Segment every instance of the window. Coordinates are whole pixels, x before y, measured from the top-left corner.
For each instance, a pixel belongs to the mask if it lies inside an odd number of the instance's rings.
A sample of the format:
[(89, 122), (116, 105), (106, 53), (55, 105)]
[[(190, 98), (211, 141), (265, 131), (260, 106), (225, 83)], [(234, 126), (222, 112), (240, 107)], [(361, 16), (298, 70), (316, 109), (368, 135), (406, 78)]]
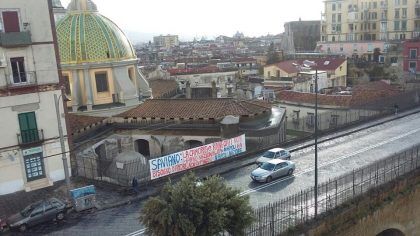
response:
[(130, 79), (133, 83), (134, 85), (135, 83), (134, 77), (135, 79), (134, 73), (134, 69), (133, 68), (129, 68), (128, 70), (128, 74)]
[(376, 23), (372, 23), (372, 30), (376, 30)]
[(401, 30), (403, 30), (403, 31), (407, 30), (407, 21), (403, 20), (405, 21), (401, 21)]
[(336, 14), (332, 14), (332, 22), (335, 23), (336, 21)]
[(340, 12), (341, 8), (341, 3), (338, 3), (337, 6), (337, 7)]
[(25, 171), (26, 173), (27, 181), (31, 181), (43, 178), (45, 177), (44, 165), (43, 160), (42, 152), (38, 153), (24, 156)]
[(108, 82), (107, 73), (105, 72), (97, 72), (99, 73), (95, 73), (96, 88), (98, 93), (101, 92), (108, 92), (109, 88), (108, 87)]
[(400, 22), (398, 21), (394, 21), (394, 29), (395, 31), (399, 31), (400, 29)]
[(401, 2), (401, 0), (394, 0), (394, 4), (395, 6), (399, 6)]
[(37, 124), (36, 119), (35, 112), (27, 112), (29, 113), (24, 113), (18, 114), (18, 118), (20, 129), (20, 134), (21, 142), (22, 144), (31, 143), (39, 141), (39, 136), (37, 128)]
[(402, 8), (402, 18), (407, 18), (407, 8)]
[(376, 9), (377, 7), (377, 2), (373, 2), (373, 8)]
[(19, 57), (15, 58), (10, 58), (12, 73), (13, 83), (16, 84), (24, 83), (28, 82), (27, 79), (27, 78), (24, 65), (24, 58), (22, 57)]
[(332, 4), (332, 11), (335, 11), (336, 9), (336, 5), (334, 4)]
[(410, 53), (409, 58), (412, 59), (416, 59), (417, 57), (417, 49), (410, 49)]
[(410, 62), (409, 63), (409, 69), (413, 71), (416, 71), (417, 65), (418, 64), (414, 61)]
[(16, 11), (3, 11), (2, 14), (3, 24), (4, 28), (4, 32), (8, 33), (9, 32), (20, 32), (20, 26), (18, 12)]
[(395, 14), (394, 16), (397, 20), (400, 16), (400, 10), (399, 9), (395, 9)]
[(340, 24), (341, 20), (341, 14), (337, 14), (337, 22), (339, 22)]
[(294, 110), (293, 112), (292, 119), (293, 123), (299, 123), (299, 115), (300, 111), (298, 110)]
[(407, 0), (402, 0), (402, 5), (407, 5)]

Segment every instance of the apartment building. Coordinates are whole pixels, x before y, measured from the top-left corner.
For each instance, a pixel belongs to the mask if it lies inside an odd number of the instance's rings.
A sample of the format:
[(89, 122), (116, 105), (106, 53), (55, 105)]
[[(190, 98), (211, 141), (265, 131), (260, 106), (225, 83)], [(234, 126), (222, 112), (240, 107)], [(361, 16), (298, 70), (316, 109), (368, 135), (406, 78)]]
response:
[(177, 46), (179, 46), (179, 42), (178, 35), (161, 35), (159, 36), (154, 36), (153, 39), (155, 46), (160, 47), (166, 48), (168, 49)]
[(326, 0), (324, 12), (321, 21), (321, 37), (317, 47), (321, 51), (333, 53), (351, 54), (372, 54), (375, 47), (381, 48), (383, 52), (387, 50), (387, 41), (400, 41), (408, 39), (416, 38), (420, 36), (420, 5), (419, 0)]
[[(57, 61), (58, 55), (54, 30), (54, 19), (51, 0), (0, 0), (0, 131), (0, 195), (11, 193), (24, 190), (29, 191), (53, 185), (54, 182), (65, 179), (63, 164), (56, 109), (58, 104), (64, 138), (65, 151), (69, 150), (67, 138), (66, 125)], [(56, 104), (55, 96), (60, 99)]]

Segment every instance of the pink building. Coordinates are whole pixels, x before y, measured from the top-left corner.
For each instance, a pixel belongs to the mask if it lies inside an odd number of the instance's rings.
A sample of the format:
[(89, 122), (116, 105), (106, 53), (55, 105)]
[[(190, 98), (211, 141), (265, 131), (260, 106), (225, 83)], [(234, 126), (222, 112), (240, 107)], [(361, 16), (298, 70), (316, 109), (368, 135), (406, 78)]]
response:
[(365, 56), (367, 60), (372, 60), (374, 51), (375, 48), (379, 48), (382, 53), (386, 50), (385, 41), (362, 41), (360, 42), (318, 42), (317, 46), (317, 50), (322, 53), (333, 54), (337, 54), (344, 55), (348, 57), (353, 57), (351, 56), (356, 55), (359, 57)]
[(419, 74), (420, 70), (420, 58), (419, 54), (420, 50), (420, 40), (416, 38), (416, 40), (407, 41), (403, 43), (403, 57), (404, 59), (403, 64), (403, 68), (404, 72), (408, 74), (410, 79), (411, 78), (416, 78), (418, 72)]

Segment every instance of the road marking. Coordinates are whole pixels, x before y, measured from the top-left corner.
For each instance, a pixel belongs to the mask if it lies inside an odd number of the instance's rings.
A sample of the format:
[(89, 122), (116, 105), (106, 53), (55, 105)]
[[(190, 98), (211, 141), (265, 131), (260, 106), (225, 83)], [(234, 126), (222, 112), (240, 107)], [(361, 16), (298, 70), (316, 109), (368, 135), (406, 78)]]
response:
[[(336, 163), (340, 161), (348, 158), (362, 153), (378, 147), (397, 140), (403, 138), (419, 131), (420, 131), (420, 128), (419, 128), (409, 132), (381, 142), (374, 145), (369, 146), (352, 153), (343, 156), (320, 164), (318, 168), (320, 168)], [(297, 173), (292, 176), (290, 176), (259, 186), (258, 187), (246, 190), (240, 193), (239, 196), (242, 196), (247, 195), (262, 189), (267, 188), (278, 183), (291, 179), (298, 176), (301, 176), (314, 170), (314, 167), (312, 167), (308, 169)], [(124, 236), (136, 236), (143, 235), (145, 232), (147, 228), (144, 228), (131, 233), (130, 233)]]
[(143, 228), (143, 229), (138, 230), (134, 232), (130, 233), (124, 236), (136, 236), (144, 234), (147, 228)]
[[(394, 141), (400, 139), (417, 132), (420, 131), (420, 128), (419, 128), (406, 133), (381, 142), (374, 145), (369, 146), (354, 152), (335, 159), (330, 160), (320, 164), (318, 168), (320, 168), (336, 163), (340, 161), (348, 158), (362, 153)], [(304, 171), (298, 172), (292, 176), (289, 176), (285, 178), (279, 179), (269, 183), (261, 185), (255, 188), (249, 189), (244, 191), (239, 194), (241, 196), (247, 195), (255, 192), (269, 187), (276, 184), (290, 179), (299, 176), (301, 176), (314, 170), (314, 166)]]

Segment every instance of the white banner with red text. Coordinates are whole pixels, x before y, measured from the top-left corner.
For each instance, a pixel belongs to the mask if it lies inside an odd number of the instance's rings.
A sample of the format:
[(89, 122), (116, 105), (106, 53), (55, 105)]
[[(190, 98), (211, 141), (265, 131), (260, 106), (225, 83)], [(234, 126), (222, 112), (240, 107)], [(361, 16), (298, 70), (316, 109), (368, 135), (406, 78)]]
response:
[(190, 169), (210, 163), (215, 161), (233, 156), (242, 153), (246, 151), (245, 134), (240, 136), (193, 148), (157, 158), (149, 160), (151, 177), (152, 180), (175, 173)]

